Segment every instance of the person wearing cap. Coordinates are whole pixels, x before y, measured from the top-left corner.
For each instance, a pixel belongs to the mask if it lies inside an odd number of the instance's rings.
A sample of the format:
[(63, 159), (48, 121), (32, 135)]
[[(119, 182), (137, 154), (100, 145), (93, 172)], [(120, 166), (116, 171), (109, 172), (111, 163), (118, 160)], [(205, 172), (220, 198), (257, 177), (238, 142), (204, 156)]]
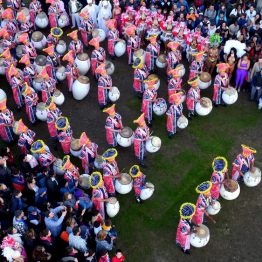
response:
[(41, 140), (36, 140), (31, 146), (31, 151), (34, 155), (42, 167), (44, 167), (48, 169), (50, 166), (55, 160), (55, 158), (51, 152), (48, 146)]
[(254, 153), (256, 153), (256, 150), (253, 148), (243, 144), (241, 145), (242, 149), (242, 153), (238, 154), (232, 164), (232, 179), (239, 182), (243, 181), (243, 177), (246, 172), (250, 171), (252, 172), (254, 168), (254, 161), (255, 163)]
[(70, 50), (73, 51), (73, 55), (76, 56), (78, 54), (83, 52), (83, 45), (82, 41), (78, 38), (78, 30), (75, 30), (70, 33), (66, 35), (68, 36), (72, 39), (69, 44), (68, 48), (69, 52)]
[(210, 192), (212, 187), (212, 183), (209, 181), (205, 181), (196, 187), (196, 191), (199, 195), (196, 204), (196, 210), (194, 216), (192, 217), (192, 221), (194, 225), (198, 226), (204, 223), (204, 216), (205, 215), (214, 223), (216, 223), (216, 221), (210, 216), (206, 210), (211, 203), (211, 194)]
[(95, 26), (95, 25), (91, 18), (90, 14), (86, 11), (82, 11), (80, 14), (80, 20), (79, 31), (80, 31), (83, 43), (87, 48), (88, 46), (88, 44), (92, 37), (92, 31), (94, 30)]
[(16, 67), (17, 63), (17, 60), (11, 55), (10, 50), (11, 49), (7, 48), (0, 54), (0, 57), (4, 59), (3, 62), (4, 69), (5, 71), (5, 75), (7, 80), (10, 85), (12, 84), (10, 70), (11, 67)]
[(115, 19), (111, 19), (107, 21), (106, 22), (106, 26), (107, 26), (109, 30), (107, 34), (108, 43), (107, 47), (109, 55), (114, 59), (115, 55), (115, 51), (114, 49), (115, 45), (119, 39), (119, 32), (116, 28), (116, 21)]
[(0, 101), (0, 134), (1, 140), (2, 140), (8, 143), (12, 142), (14, 140), (13, 131), (12, 126), (13, 128), (14, 121), (14, 117), (13, 112), (9, 109), (8, 109), (6, 105), (7, 99), (5, 98)]
[(149, 18), (146, 17), (149, 16), (149, 13), (145, 6), (141, 6), (139, 10), (138, 9), (135, 18), (135, 23), (134, 23), (137, 28), (136, 31), (138, 36), (141, 40), (141, 45), (144, 46), (145, 42), (144, 43), (146, 31), (148, 27)]
[(65, 71), (67, 82), (68, 88), (70, 93), (72, 90), (72, 88), (74, 80), (78, 78), (79, 74), (79, 70), (76, 65), (74, 61), (74, 54), (72, 50), (71, 50), (67, 53), (66, 53), (62, 59), (63, 61), (67, 61), (68, 62), (66, 66), (66, 71)]
[(78, 167), (77, 167), (70, 161), (70, 157), (69, 155), (65, 155), (62, 162), (62, 169), (65, 171), (64, 178), (70, 185), (75, 185), (77, 180), (78, 180), (79, 176), (80, 176)]
[(23, 77), (25, 82), (30, 86), (32, 86), (34, 77), (35, 77), (37, 73), (35, 64), (31, 63), (30, 62), (30, 58), (29, 54), (24, 54), (19, 61), (19, 63), (24, 64), (25, 66), (23, 70)]
[(159, 56), (160, 52), (160, 46), (157, 42), (157, 35), (153, 35), (149, 37), (146, 38), (151, 42), (147, 45), (146, 50), (146, 65), (149, 71), (154, 72), (155, 68), (155, 64), (158, 56)]
[(109, 201), (108, 196), (108, 194), (104, 185), (103, 179), (101, 173), (99, 172), (93, 172), (90, 177), (90, 183), (92, 190), (92, 201), (94, 205), (94, 207), (101, 215), (104, 220), (106, 215), (105, 212), (105, 202), (107, 202)]
[(144, 112), (143, 114), (141, 114), (139, 118), (133, 121), (134, 123), (138, 125), (138, 126), (134, 132), (134, 152), (136, 157), (139, 161), (140, 165), (144, 167), (145, 166), (143, 162), (144, 158), (145, 150), (145, 144), (148, 139), (149, 139), (150, 133), (149, 127), (146, 124), (144, 116)]
[(144, 80), (148, 77), (149, 73), (148, 69), (141, 58), (136, 58), (134, 62), (132, 67), (134, 68), (134, 75), (133, 88), (135, 93), (138, 97), (142, 97), (144, 90)]
[(182, 100), (183, 92), (179, 92), (172, 94), (169, 101), (171, 104), (169, 108), (166, 113), (167, 117), (166, 124), (166, 128), (168, 133), (168, 137), (171, 138), (176, 134), (177, 130), (177, 121), (179, 117), (183, 115), (183, 109)]
[(47, 123), (49, 134), (52, 139), (56, 139), (57, 135), (57, 132), (55, 124), (57, 119), (62, 115), (62, 113), (59, 108), (56, 107), (56, 105), (53, 100), (53, 97), (49, 97), (46, 103), (47, 119)]
[(97, 76), (99, 73), (100, 77), (98, 79), (98, 100), (99, 106), (101, 109), (105, 108), (108, 104), (109, 103), (109, 99), (108, 94), (111, 89), (112, 91), (112, 77), (109, 75), (107, 73), (104, 62), (96, 68), (95, 73)]
[(127, 37), (127, 50), (128, 60), (128, 64), (131, 65), (133, 64), (133, 58), (134, 52), (140, 48), (140, 39), (136, 34), (136, 26), (134, 25), (128, 25), (125, 29), (125, 33)]
[(147, 79), (143, 81), (147, 84), (147, 90), (146, 88), (143, 94), (141, 110), (145, 115), (145, 118), (147, 122), (147, 125), (150, 126), (152, 125), (153, 111), (153, 104), (156, 100), (157, 96), (157, 92), (155, 88), (156, 79), (152, 79), (152, 80)]
[(102, 157), (105, 161), (105, 163), (103, 165), (103, 177), (104, 185), (107, 191), (109, 197), (111, 197), (115, 196), (116, 192), (115, 191), (115, 186), (114, 186), (116, 178), (120, 178), (118, 165), (115, 159), (116, 158), (118, 154), (117, 150), (113, 148), (109, 148), (103, 153)]
[(195, 107), (197, 102), (200, 101), (200, 89), (198, 86), (198, 77), (195, 77), (188, 81), (189, 86), (190, 84), (191, 86), (187, 93), (186, 100), (186, 104), (188, 111), (188, 118), (189, 120), (193, 119), (190, 117), (195, 115)]
[(17, 14), (16, 19), (20, 24), (20, 29), (19, 31), (24, 33), (28, 33), (30, 34), (32, 33), (33, 25), (31, 21), (30, 22), (30, 18), (28, 21), (23, 11), (19, 11)]
[(33, 24), (35, 29), (36, 29), (35, 21), (36, 15), (42, 11), (42, 6), (40, 1), (36, 0), (32, 0), (29, 4), (29, 8), (30, 20), (32, 24)]
[(35, 139), (36, 133), (28, 128), (23, 122), (21, 118), (18, 122), (17, 126), (14, 128), (16, 129), (15, 131), (19, 136), (18, 142), (18, 146), (23, 154), (25, 154), (25, 155), (30, 152), (30, 150), (31, 146)]
[(6, 25), (7, 30), (8, 34), (12, 37), (14, 37), (18, 30), (18, 24), (16, 19), (15, 18), (14, 14), (14, 10), (10, 8), (6, 8), (3, 12), (2, 15), (2, 19), (6, 19), (8, 21)]
[(146, 179), (146, 175), (143, 174), (138, 165), (134, 165), (130, 168), (129, 173), (130, 175), (133, 179), (133, 187), (135, 194), (136, 202), (138, 203), (142, 203), (142, 199), (140, 197), (141, 191), (144, 187), (145, 189)]
[(99, 35), (98, 37), (92, 38), (90, 42), (89, 41), (89, 45), (94, 46), (95, 49), (92, 51), (91, 56), (91, 67), (92, 75), (95, 76), (95, 71), (98, 66), (103, 63), (105, 63), (106, 57), (106, 53), (104, 49), (105, 48), (100, 47), (99, 41), (100, 39)]
[(176, 233), (176, 243), (181, 249), (185, 254), (190, 254), (190, 235), (193, 229), (193, 225), (191, 222), (191, 220), (194, 215), (196, 210), (196, 206), (194, 204), (190, 203), (183, 203), (180, 208), (179, 212), (180, 214), (180, 218)]
[(167, 44), (167, 48), (170, 48), (170, 50), (167, 55), (167, 71), (168, 73), (171, 69), (175, 69), (178, 64), (182, 58), (181, 53), (178, 49), (180, 45), (178, 42), (172, 42), (172, 41)]
[(222, 98), (223, 93), (229, 86), (229, 78), (227, 72), (229, 68), (229, 65), (225, 63), (218, 63), (217, 66), (218, 73), (215, 78), (214, 85), (213, 95), (213, 99), (212, 99), (215, 106), (217, 106), (225, 103), (223, 101)]
[(81, 150), (79, 158), (81, 159), (82, 167), (84, 170), (85, 174), (89, 174), (93, 171), (93, 167), (95, 159), (97, 155), (98, 145), (90, 140), (87, 136), (85, 132), (82, 132), (82, 133), (79, 140), (80, 142)]
[(204, 51), (192, 54), (193, 58), (193, 60), (190, 66), (190, 70), (189, 79), (191, 79), (195, 77), (200, 75), (202, 73), (204, 64), (203, 59)]
[(219, 199), (220, 193), (220, 189), (223, 182), (228, 171), (228, 163), (226, 159), (223, 157), (219, 156), (213, 159), (212, 166), (213, 171), (210, 180), (212, 184), (211, 193), (212, 202), (213, 201), (215, 201)]
[(48, 8), (48, 14), (50, 27), (53, 28), (58, 26), (58, 21), (59, 13), (58, 8), (56, 4), (56, 1), (54, 0), (46, 0), (46, 3), (49, 3), (50, 5)]
[(46, 48), (41, 51), (43, 51), (48, 54), (46, 58), (46, 69), (49, 76), (50, 77), (54, 79), (56, 79), (56, 71), (55, 73), (56, 68), (60, 65), (60, 55), (55, 52), (55, 45), (51, 45)]
[(161, 31), (159, 27), (158, 19), (155, 17), (153, 17), (151, 22), (148, 23), (148, 30), (146, 32), (146, 36), (149, 37), (153, 35), (157, 35), (158, 38), (161, 33)]
[(168, 79), (169, 77), (168, 86), (168, 99), (169, 103), (171, 103), (170, 100), (171, 95), (178, 92), (178, 91), (182, 91), (182, 80), (180, 76), (179, 77), (179, 72), (180, 66), (178, 65), (175, 69), (171, 69), (168, 73)]
[(22, 90), (22, 94), (24, 98), (24, 100), (26, 111), (27, 116), (30, 122), (33, 124), (36, 122), (36, 107), (39, 99), (37, 94), (33, 88), (29, 86), (28, 85), (25, 81), (24, 83), (24, 86)]
[(122, 119), (121, 115), (115, 111), (115, 104), (113, 104), (113, 105), (103, 110), (103, 112), (108, 114), (108, 116), (106, 119), (105, 127), (106, 131), (106, 139), (109, 146), (113, 147), (117, 146), (117, 135), (122, 129), (123, 128)]

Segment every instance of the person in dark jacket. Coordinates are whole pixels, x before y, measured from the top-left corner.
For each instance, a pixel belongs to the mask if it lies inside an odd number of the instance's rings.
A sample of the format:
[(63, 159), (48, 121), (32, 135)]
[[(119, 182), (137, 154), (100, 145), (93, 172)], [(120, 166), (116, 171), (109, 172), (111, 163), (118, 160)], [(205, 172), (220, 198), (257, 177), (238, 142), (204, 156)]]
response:
[(251, 85), (251, 94), (250, 99), (253, 100), (258, 101), (262, 94), (262, 70), (258, 72), (253, 76), (253, 77)]
[(16, 210), (23, 210), (24, 206), (24, 203), (22, 199), (22, 195), (21, 191), (17, 190), (14, 190), (12, 200), (11, 198), (10, 209), (11, 213), (14, 214)]

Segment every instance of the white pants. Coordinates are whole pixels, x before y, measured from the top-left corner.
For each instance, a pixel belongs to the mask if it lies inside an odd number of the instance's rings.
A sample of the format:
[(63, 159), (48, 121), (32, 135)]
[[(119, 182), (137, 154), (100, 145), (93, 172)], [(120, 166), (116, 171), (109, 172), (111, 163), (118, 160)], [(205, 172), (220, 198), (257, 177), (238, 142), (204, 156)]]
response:
[(77, 26), (75, 25), (77, 24), (78, 29), (80, 25), (80, 20), (79, 13), (73, 13), (75, 14), (71, 14), (72, 24), (73, 27)]

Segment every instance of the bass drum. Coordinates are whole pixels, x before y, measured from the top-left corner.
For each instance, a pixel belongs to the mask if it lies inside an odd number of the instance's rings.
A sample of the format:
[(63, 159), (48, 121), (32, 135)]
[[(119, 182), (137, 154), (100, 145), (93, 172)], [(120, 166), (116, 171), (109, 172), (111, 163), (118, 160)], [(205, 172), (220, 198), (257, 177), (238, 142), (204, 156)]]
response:
[(5, 75), (4, 59), (5, 58), (0, 58), (0, 75)]
[(80, 156), (81, 152), (81, 148), (82, 148), (80, 144), (80, 140), (78, 139), (77, 139), (72, 138), (70, 148), (70, 152), (73, 156), (78, 157)]
[(207, 89), (211, 84), (211, 75), (207, 72), (202, 72), (200, 75), (198, 82), (199, 88), (202, 89)]
[(210, 233), (208, 227), (202, 224), (201, 225), (195, 228), (196, 232), (191, 234), (190, 237), (190, 244), (195, 247), (198, 248), (200, 248), (206, 246), (210, 239)]
[(37, 119), (41, 120), (42, 121), (46, 121), (47, 119), (47, 113), (45, 103), (41, 102), (37, 104), (36, 111), (36, 115)]
[(42, 84), (44, 81), (44, 79), (42, 77), (38, 76), (33, 79), (33, 84), (32, 84), (34, 89), (38, 92), (42, 90)]
[(42, 32), (38, 31), (36, 31), (32, 33), (31, 40), (32, 43), (36, 49), (41, 50), (46, 47), (47, 41), (46, 37)]
[(120, 93), (119, 89), (115, 86), (114, 87), (113, 85), (112, 90), (110, 90), (108, 94), (110, 101), (114, 103), (115, 102), (120, 98)]
[(61, 29), (62, 28), (66, 27), (69, 23), (69, 19), (67, 15), (63, 14), (58, 18), (58, 25)]
[(145, 185), (145, 188), (142, 189), (140, 194), (140, 198), (143, 200), (147, 200), (148, 199), (153, 195), (154, 191), (155, 188), (153, 184), (149, 182), (148, 181)]
[(53, 95), (54, 101), (56, 105), (60, 106), (64, 103), (65, 99), (64, 95), (60, 90), (56, 89)]
[(106, 34), (104, 30), (102, 29), (94, 29), (92, 33), (92, 37), (94, 38), (98, 36), (99, 36), (99, 42), (103, 42), (105, 40), (106, 36)]
[(238, 92), (233, 87), (229, 87), (223, 92), (222, 97), (223, 101), (227, 104), (230, 105), (234, 104), (237, 101), (238, 97)]
[(78, 54), (75, 60), (75, 63), (77, 67), (79, 70), (80, 75), (87, 75), (85, 74), (89, 71), (90, 67), (90, 59), (87, 53), (81, 53), (79, 54)]
[(35, 60), (34, 64), (36, 65), (36, 69), (37, 73), (40, 73), (42, 69), (46, 66), (47, 59), (46, 56), (42, 55), (38, 55)]
[(214, 201), (213, 203), (211, 202), (212, 204), (209, 205), (207, 209), (208, 214), (213, 215), (215, 215), (219, 213), (221, 209), (221, 205), (219, 201)]
[(63, 161), (60, 159), (56, 159), (53, 165), (53, 170), (55, 174), (63, 176), (61, 175), (64, 175), (65, 171), (65, 170), (62, 169), (62, 165)]
[(261, 170), (259, 168), (255, 167), (254, 168), (254, 172), (249, 171), (244, 174), (244, 182), (246, 186), (250, 187), (254, 187), (258, 185), (261, 181)]
[[(157, 91), (159, 89), (160, 85), (160, 79), (157, 75), (153, 74), (150, 74), (147, 79), (147, 80), (151, 80), (156, 79), (155, 82), (154, 87)], [(145, 89), (149, 88), (148, 87), (146, 83), (145, 84)]]
[(155, 136), (151, 136), (146, 142), (146, 147), (145, 145), (147, 152), (151, 153), (155, 153), (155, 152), (159, 151), (159, 150), (161, 147), (161, 140), (160, 138)]
[(78, 79), (75, 80), (72, 87), (72, 92), (74, 99), (79, 100), (83, 100), (88, 94), (90, 89), (90, 85), (89, 78), (85, 76), (79, 76)]
[(124, 127), (117, 135), (117, 142), (120, 146), (124, 147), (128, 147), (132, 145), (134, 140), (134, 134), (133, 130), (129, 127)]
[(157, 98), (153, 105), (153, 112), (158, 116), (164, 115), (167, 110), (167, 104), (164, 98)]
[(162, 54), (160, 55), (159, 55), (156, 61), (156, 66), (159, 68), (165, 68), (167, 65), (167, 60), (166, 55)]
[(239, 184), (235, 181), (231, 179), (225, 179), (223, 184), (221, 185), (220, 192), (221, 197), (227, 200), (233, 200), (237, 198), (239, 196), (240, 192), (240, 188)]
[(90, 187), (90, 175), (86, 174), (82, 174), (82, 176), (81, 174), (78, 180), (80, 187), (84, 189), (89, 189)]
[(106, 70), (108, 75), (112, 75), (114, 73), (115, 69), (115, 68), (114, 64), (110, 61), (106, 60), (105, 63)]
[(66, 79), (66, 68), (63, 66), (59, 66), (56, 71), (56, 78), (60, 81), (62, 81)]
[(106, 209), (108, 216), (112, 218), (113, 217), (115, 217), (118, 213), (120, 209), (120, 205), (117, 199), (118, 198), (112, 197), (111, 197), (109, 202), (106, 202)]
[(58, 54), (59, 53), (60, 55), (64, 55), (65, 51), (66, 53), (67, 47), (66, 42), (63, 40), (59, 40), (58, 43), (57, 43), (55, 48)]
[(132, 189), (133, 185), (133, 181), (130, 175), (126, 173), (121, 173), (120, 176), (120, 178), (116, 179), (115, 184), (115, 190), (120, 194), (128, 194)]
[(137, 60), (136, 59), (136, 58), (140, 58), (141, 59), (143, 64), (145, 64), (145, 62), (146, 52), (142, 49), (138, 49), (140, 50), (135, 51), (133, 55), (133, 61)]
[(181, 129), (185, 129), (188, 125), (188, 119), (183, 115), (182, 115), (178, 118), (177, 122), (177, 126)]
[(94, 166), (98, 169), (103, 169), (103, 166), (105, 162), (102, 157), (101, 155), (97, 155), (94, 162)]
[(117, 57), (120, 57), (125, 54), (126, 50), (126, 42), (123, 40), (121, 40), (116, 43), (114, 48), (115, 54)]
[(209, 98), (205, 97), (204, 97), (200, 99), (200, 101), (196, 103), (196, 105), (195, 109), (198, 115), (203, 116), (205, 116), (209, 114), (212, 110), (212, 102)]
[(45, 12), (39, 12), (41, 13), (37, 14), (35, 21), (35, 25), (39, 28), (43, 29), (47, 27), (49, 23), (48, 17), (47, 16)]

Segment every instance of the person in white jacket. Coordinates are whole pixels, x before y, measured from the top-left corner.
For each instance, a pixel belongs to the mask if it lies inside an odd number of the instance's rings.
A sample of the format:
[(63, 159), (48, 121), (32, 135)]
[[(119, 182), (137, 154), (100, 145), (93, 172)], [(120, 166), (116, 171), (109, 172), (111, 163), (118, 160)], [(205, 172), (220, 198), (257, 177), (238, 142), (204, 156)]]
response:
[(106, 0), (102, 0), (104, 1), (100, 1), (99, 5), (100, 7), (98, 14), (98, 19), (97, 17), (98, 24), (98, 28), (103, 29), (105, 32), (107, 34), (109, 30), (107, 26), (106, 25), (106, 21), (110, 19), (112, 16), (112, 6), (110, 2)]
[(88, 12), (89, 16), (89, 18), (91, 18), (93, 22), (95, 28), (97, 28), (97, 17), (99, 9), (99, 8), (94, 2), (93, 4), (93, 0), (87, 0), (87, 5), (83, 8), (81, 12)]

